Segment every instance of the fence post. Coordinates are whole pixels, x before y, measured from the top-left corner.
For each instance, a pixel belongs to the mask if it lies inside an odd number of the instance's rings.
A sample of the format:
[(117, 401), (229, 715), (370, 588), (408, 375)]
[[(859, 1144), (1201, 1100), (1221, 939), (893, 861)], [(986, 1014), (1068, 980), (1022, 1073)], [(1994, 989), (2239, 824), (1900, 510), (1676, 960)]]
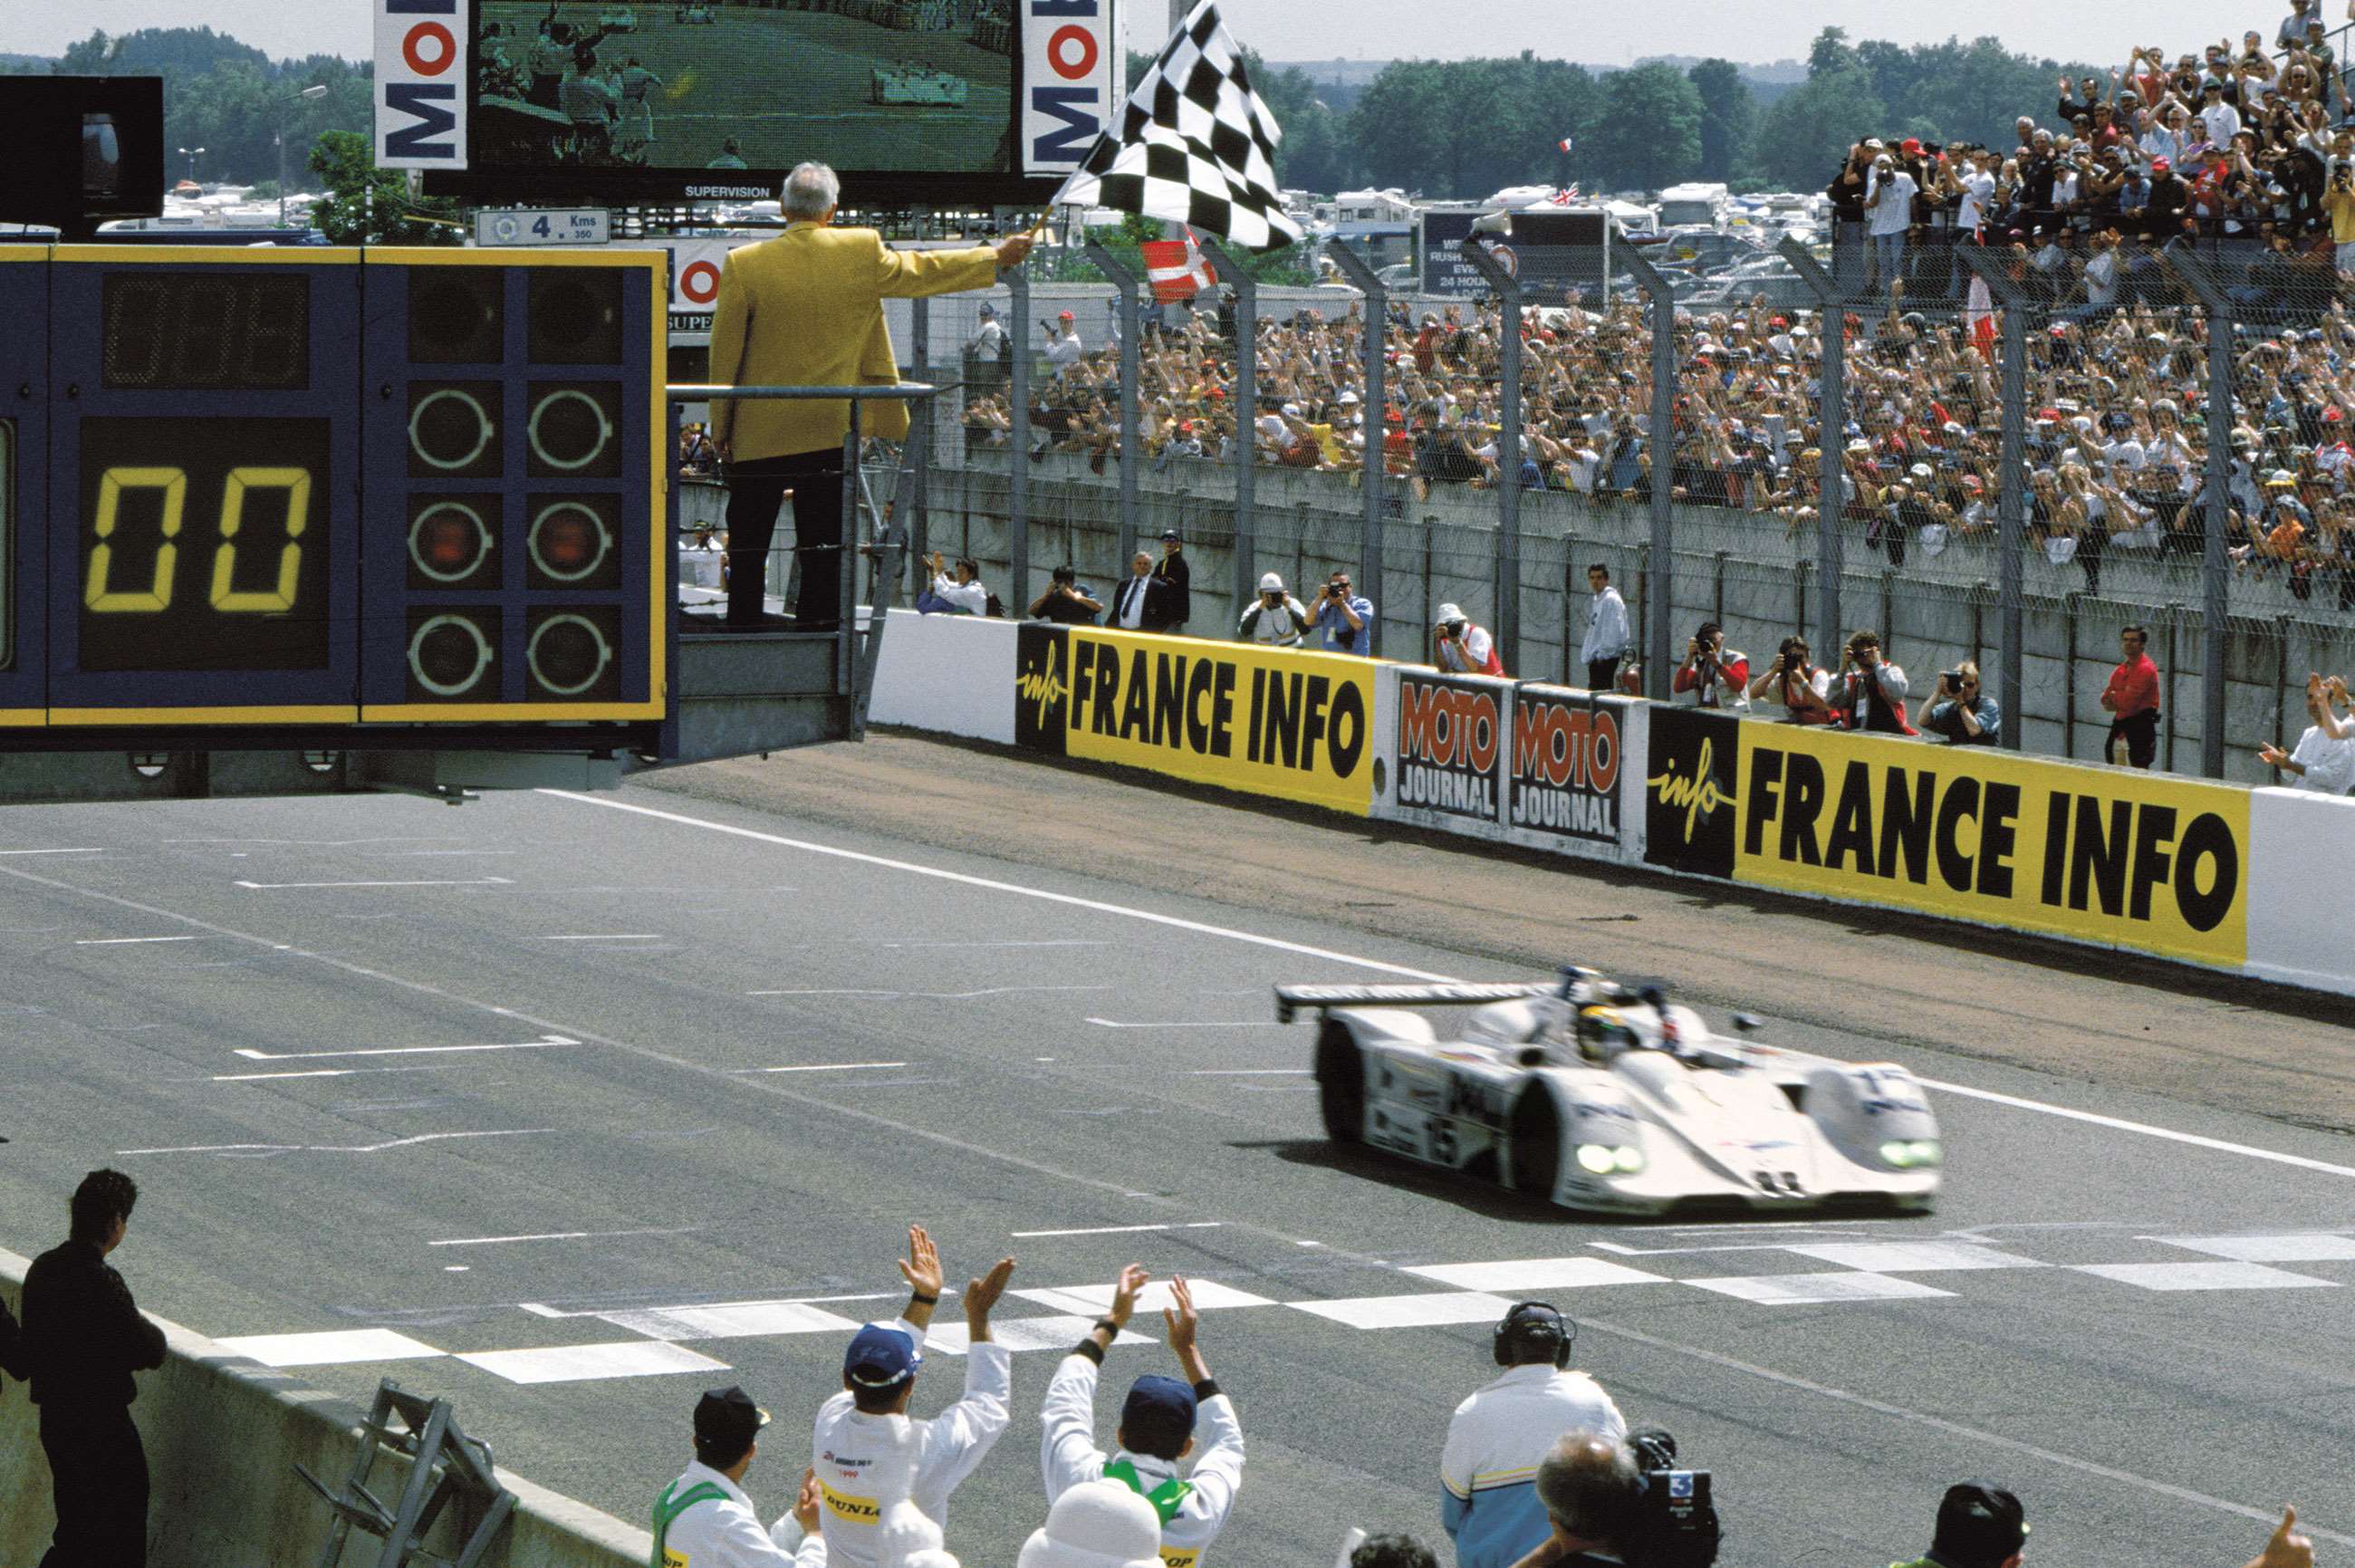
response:
[(1092, 238), (1085, 245), (1085, 254), (1114, 283), (1119, 292), (1122, 338), (1119, 361), (1120, 431), (1119, 517), (1115, 574), (1127, 569), (1137, 544), (1139, 506), (1138, 475), (1141, 439), (1138, 382), (1140, 355), (1139, 279)]
[(1013, 339), (1008, 395), (1010, 423), (1008, 464), (1009, 559), (1008, 591), (1003, 600), (1010, 614), (1024, 614), (1031, 603), (1028, 496), (1030, 347), (1026, 333), (1030, 315), (1030, 286), (1025, 268), (1018, 266), (1005, 272), (1010, 293), (1008, 330)]
[[(1508, 669), (1519, 669), (1520, 528), (1519, 523), (1521, 431), (1519, 375), (1522, 355), (1520, 329), (1523, 295), (1517, 280), (1476, 238), (1460, 243), (1459, 254), (1495, 291), (1499, 307), (1500, 388), (1499, 429), (1497, 440), (1498, 549), (1492, 561), (1492, 597), (1500, 656)], [(1657, 493), (1658, 459), (1654, 464)]]
[(2206, 482), (2203, 494), (2202, 630), (2201, 646), (2202, 698), (2201, 773), (2211, 778), (2222, 777), (2227, 690), (2224, 671), (2228, 620), (2226, 536), (2231, 455), (2230, 437), (2234, 417), (2232, 345), (2233, 319), (2229, 301), (2204, 263), (2179, 241), (2162, 252), (2162, 261), (2199, 300), (2205, 313), (2208, 353)]
[[(903, 469), (912, 476), (911, 495), (900, 499), (908, 510), (907, 526), (911, 544), (905, 564), (915, 582), (923, 582), (923, 563), (931, 549), (928, 504), (929, 478), (932, 464), (934, 425), (941, 401), (936, 400), (922, 406), (920, 418), (913, 421)], [(911, 301), (910, 353), (913, 366), (912, 380), (930, 383), (930, 299), (920, 297)]]
[(1841, 622), (1845, 449), (1845, 320), (1840, 286), (1805, 247), (1787, 235), (1777, 247), (1817, 296), (1822, 348), (1817, 441), (1819, 621), (1818, 644), (1828, 658), (1832, 649), (1843, 647), (1847, 632)]
[[(1987, 286), (1991, 298), (2001, 309), (2002, 363), (1999, 397), (2002, 420), (1998, 476), (1999, 704), (2007, 717), (1999, 741), (2004, 749), (2021, 750), (2024, 731), (2024, 631), (2025, 468), (2027, 329), (2030, 301), (1987, 249), (1957, 245), (1954, 251)], [(2074, 719), (2064, 715), (2064, 736)]]
[(1233, 413), (1237, 429), (1231, 561), (1233, 603), (1240, 608), (1256, 602), (1255, 468), (1256, 464), (1256, 279), (1213, 239), (1201, 237), (1199, 246), (1222, 280), (1233, 289), (1236, 301), (1236, 374)]
[(1335, 241), (1326, 251), (1363, 294), (1364, 325), (1361, 349), (1365, 387), (1360, 426), (1364, 435), (1362, 487), (1363, 515), (1359, 571), (1361, 580), (1373, 585), (1376, 601), (1370, 651), (1379, 657), (1383, 649), (1382, 584), (1385, 521), (1384, 504), (1386, 469), (1383, 444), (1388, 431), (1385, 376), (1388, 293), (1372, 269), (1343, 244)]
[(1672, 288), (1632, 245), (1622, 251), (1613, 248), (1614, 261), (1625, 264), (1645, 294), (1651, 315), (1652, 404), (1648, 449), (1651, 456), (1643, 678), (1645, 695), (1656, 700), (1668, 700), (1674, 661), (1669, 648), (1672, 618), (1673, 556), (1670, 541), (1675, 450), (1674, 410), (1676, 396), (1675, 304)]

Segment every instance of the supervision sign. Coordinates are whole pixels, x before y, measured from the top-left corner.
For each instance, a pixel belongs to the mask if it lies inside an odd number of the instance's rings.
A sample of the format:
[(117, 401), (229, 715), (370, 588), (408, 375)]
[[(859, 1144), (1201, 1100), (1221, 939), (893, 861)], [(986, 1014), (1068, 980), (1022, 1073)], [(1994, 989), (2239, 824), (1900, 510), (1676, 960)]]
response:
[(2142, 773), (2083, 768), (1977, 748), (1903, 747), (1872, 737), (1762, 724), (1740, 725), (1739, 805), (1735, 853), (1735, 877), (1743, 882), (2031, 930), (2209, 964), (2238, 967), (2246, 958), (2249, 793), (2244, 790)]
[(1053, 754), (1135, 767), (1247, 793), (1367, 815), (1371, 799), (1375, 664), (1346, 656), (1207, 644), (1197, 640), (1026, 624), (1018, 638), (1016, 740), (1019, 746)]

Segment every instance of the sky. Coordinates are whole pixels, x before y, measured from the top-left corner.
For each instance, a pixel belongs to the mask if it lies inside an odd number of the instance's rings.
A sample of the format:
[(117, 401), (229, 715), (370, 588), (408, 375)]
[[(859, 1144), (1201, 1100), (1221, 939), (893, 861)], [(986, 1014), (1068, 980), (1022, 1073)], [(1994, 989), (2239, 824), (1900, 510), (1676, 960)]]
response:
[[(2171, 55), (2254, 27), (2271, 37), (2287, 5), (2270, 0), (2242, 0), (2222, 6), (2200, 0), (1978, 0), (1955, 6), (1820, 0), (1796, 6), (1775, 0), (1662, 0), (1638, 6), (1597, 5), (1583, 0), (1476, 0), (1449, 6), (1426, 0), (1222, 0), (1221, 10), (1239, 38), (1272, 59), (1440, 58), (1511, 54), (1526, 49), (1590, 64), (1624, 64), (1652, 54), (1711, 55), (1756, 63), (1804, 58), (1809, 39), (1825, 25), (1843, 26), (1853, 38), (1876, 37), (1908, 44), (1991, 33), (2015, 50), (2036, 55), (2119, 61), (2136, 45), (2161, 45)], [(0, 51), (55, 55), (96, 27), (115, 34), (149, 27), (213, 26), (280, 58), (324, 51), (357, 59), (371, 51), (371, 5), (362, 0), (0, 0)], [(1166, 32), (1167, 0), (1124, 0), (1132, 48), (1156, 48)]]

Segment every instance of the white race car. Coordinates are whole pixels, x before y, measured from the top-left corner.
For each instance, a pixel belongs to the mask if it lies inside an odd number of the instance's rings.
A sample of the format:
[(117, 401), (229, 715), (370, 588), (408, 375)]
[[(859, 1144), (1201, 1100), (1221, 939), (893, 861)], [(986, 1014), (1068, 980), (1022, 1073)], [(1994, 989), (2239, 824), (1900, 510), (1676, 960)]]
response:
[[(1714, 1207), (1780, 1211), (1851, 1204), (1926, 1213), (1938, 1192), (1943, 1150), (1922, 1086), (1905, 1068), (1885, 1063), (1851, 1064), (1714, 1035), (1690, 1008), (1668, 1002), (1656, 987), (1635, 991), (1573, 966), (1555, 984), (1463, 984), (1277, 987), (1278, 1021), (1313, 1010), (1320, 1019), (1314, 1064), (1327, 1135), (1487, 1179), (1578, 1211), (1645, 1214)], [(1444, 1037), (1415, 1007), (1471, 1007), (1458, 1031)]]

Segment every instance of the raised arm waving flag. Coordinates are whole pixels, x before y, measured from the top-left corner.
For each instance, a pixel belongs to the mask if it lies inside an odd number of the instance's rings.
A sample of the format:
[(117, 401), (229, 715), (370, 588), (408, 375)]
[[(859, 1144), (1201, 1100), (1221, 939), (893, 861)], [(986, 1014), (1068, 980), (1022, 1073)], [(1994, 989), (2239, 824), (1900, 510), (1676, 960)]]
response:
[(1199, 0), (1129, 98), (1118, 134), (1106, 133), (1057, 196), (1054, 204), (1093, 205), (1180, 223), (1253, 251), (1273, 251), (1303, 239), (1302, 229), (1284, 211), (1273, 172), (1273, 158), (1282, 133), (1251, 84), (1238, 48), (1220, 18), (1214, 0)]

